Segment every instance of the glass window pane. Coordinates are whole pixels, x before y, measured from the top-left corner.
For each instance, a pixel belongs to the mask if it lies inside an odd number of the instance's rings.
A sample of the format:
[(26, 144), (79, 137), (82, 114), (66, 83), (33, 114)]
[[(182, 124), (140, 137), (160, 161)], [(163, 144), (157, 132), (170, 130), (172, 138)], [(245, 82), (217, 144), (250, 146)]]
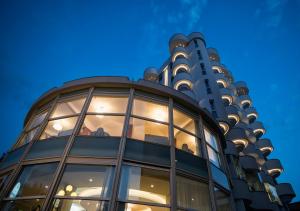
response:
[(24, 136), (23, 136), (21, 141), (20, 142), (19, 146), (23, 145), (24, 144), (29, 143), (34, 137), (36, 133), (40, 127), (36, 127), (38, 128), (33, 129), (30, 131), (24, 134)]
[(56, 169), (57, 165), (57, 163), (49, 163), (47, 164), (43, 164), (26, 166), (22, 171), (21, 175), (20, 175), (8, 196), (10, 198), (14, 198), (18, 197), (29, 196), (46, 195), (52, 181), (53, 175)]
[(35, 127), (41, 124), (42, 122), (45, 118), (48, 112), (44, 112), (39, 114), (38, 114), (34, 116), (29, 125), (27, 129), (27, 130), (31, 130), (30, 129)]
[(204, 128), (205, 139), (207, 143), (208, 143), (217, 151), (218, 151), (217, 140), (215, 136), (206, 128)]
[(23, 200), (7, 201), (2, 208), (3, 211), (39, 211), (41, 210), (43, 205), (44, 199), (31, 199), (29, 200)]
[(108, 202), (95, 201), (89, 200), (81, 200), (61, 199), (56, 199), (53, 204), (53, 211), (107, 211), (108, 209)]
[(174, 109), (173, 112), (173, 121), (176, 126), (186, 130), (194, 134), (196, 134), (195, 126), (195, 122), (192, 118), (180, 111), (176, 109)]
[(55, 120), (49, 121), (43, 133), (42, 134), (40, 139), (45, 139), (53, 137), (66, 136), (68, 136), (72, 134), (74, 128), (77, 121), (78, 117), (69, 117), (71, 118), (66, 118)]
[(122, 134), (123, 127), (124, 123), (124, 116), (114, 116), (94, 115), (87, 115), (81, 128), (80, 133), (79, 135), (94, 136), (102, 137), (105, 136), (121, 136)]
[(177, 176), (176, 178), (177, 184), (177, 203), (178, 207), (197, 210), (205, 211), (209, 211), (211, 210), (210, 203), (209, 191), (208, 184), (192, 180), (181, 176)]
[(209, 159), (212, 163), (218, 167), (220, 167), (220, 163), (218, 154), (210, 147), (208, 145), (207, 148)]
[(109, 198), (111, 193), (111, 188), (114, 171), (113, 167), (106, 166), (86, 165), (67, 165), (62, 178), (59, 186), (56, 193), (56, 196), (87, 197)]
[(54, 110), (51, 115), (51, 118), (53, 118), (65, 116), (74, 114), (78, 114), (81, 112), (83, 105), (85, 101), (85, 98), (78, 98), (80, 99), (75, 99), (63, 102), (57, 103), (57, 104)]
[(152, 119), (163, 122), (168, 122), (168, 106), (152, 102), (139, 99), (134, 99), (133, 106), (132, 114), (135, 115)]
[(130, 200), (148, 202), (160, 204), (169, 204), (170, 200), (169, 174), (169, 172), (132, 166), (123, 166), (120, 186), (119, 199), (124, 200)]
[(166, 125), (159, 123), (144, 120), (136, 118), (131, 118), (130, 120), (130, 124), (127, 133), (127, 137), (130, 138), (154, 143), (165, 144), (169, 144), (168, 137), (168, 125)]
[(214, 189), (216, 201), (217, 211), (231, 211), (230, 206), (230, 199), (229, 195), (219, 189), (215, 187)]
[(120, 203), (118, 207), (118, 211), (169, 211), (170, 209), (165, 207), (161, 207), (145, 205), (137, 204), (128, 203), (124, 204), (126, 203)]
[(175, 128), (174, 129), (174, 139), (176, 146), (177, 149), (180, 149), (190, 153), (198, 156), (200, 155), (199, 151), (199, 143), (197, 138), (196, 137), (182, 131)]
[(128, 99), (127, 97), (120, 97), (100, 96), (94, 96), (92, 99), (92, 100), (88, 109), (88, 112), (105, 113), (124, 113), (126, 112)]

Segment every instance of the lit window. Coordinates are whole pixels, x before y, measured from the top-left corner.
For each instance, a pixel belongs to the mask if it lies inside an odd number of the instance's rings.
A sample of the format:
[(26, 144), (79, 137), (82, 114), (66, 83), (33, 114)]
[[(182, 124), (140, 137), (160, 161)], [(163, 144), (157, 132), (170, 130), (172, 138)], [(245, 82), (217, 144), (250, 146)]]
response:
[(180, 130), (174, 129), (174, 139), (176, 146), (176, 148), (185, 151), (194, 155), (200, 155), (199, 148), (199, 144), (198, 139), (194, 136), (184, 132)]
[(120, 186), (119, 197), (120, 200), (128, 200), (146, 202), (154, 203), (159, 204), (169, 204), (170, 202), (169, 172), (139, 167), (129, 166), (123, 166)]
[(8, 201), (3, 205), (2, 210), (8, 211), (9, 210), (25, 211), (26, 210), (34, 210), (36, 211), (41, 210), (41, 209), (43, 205), (44, 199), (23, 199), (25, 200), (20, 200)]
[(67, 165), (62, 178), (60, 182), (59, 186), (56, 192), (56, 196), (63, 197), (94, 197), (104, 199), (108, 199), (111, 194), (112, 183), (114, 171), (113, 167), (106, 166), (86, 165)]
[(78, 98), (80, 99), (75, 99), (58, 103), (55, 108), (51, 115), (51, 118), (54, 118), (66, 116), (77, 114), (78, 114), (81, 112), (83, 105), (85, 101), (85, 98)]
[(28, 126), (27, 130), (31, 130), (30, 129), (34, 128), (42, 123), (45, 118), (47, 114), (47, 112), (43, 112), (43, 113), (38, 114), (35, 116), (34, 117), (30, 122), (29, 126)]
[(125, 116), (110, 116), (102, 115), (98, 114), (100, 115), (87, 115), (81, 128), (80, 133), (79, 135), (96, 136), (100, 137), (107, 136), (116, 136), (120, 137), (122, 134), (123, 127), (124, 121)]
[(108, 202), (104, 201), (83, 200), (62, 199), (56, 199), (53, 204), (53, 211), (104, 211), (108, 210)]
[(177, 204), (179, 208), (195, 210), (200, 210), (209, 211), (211, 210), (210, 203), (209, 191), (208, 184), (189, 179), (181, 176), (177, 176), (176, 178), (177, 200)]
[(78, 117), (69, 117), (71, 118), (66, 118), (49, 121), (45, 129), (40, 138), (41, 140), (44, 139), (55, 137), (66, 136), (68, 136), (72, 134), (74, 128), (77, 121)]
[(171, 209), (164, 207), (153, 206), (137, 204), (129, 203), (120, 203), (118, 206), (118, 211), (124, 211), (122, 210), (129, 211), (168, 211)]
[(147, 118), (152, 119), (158, 121), (164, 122), (168, 122), (168, 106), (152, 102), (139, 99), (134, 99), (133, 105), (133, 109), (132, 114), (138, 116)]
[(8, 196), (8, 197), (13, 199), (17, 197), (34, 196), (45, 196), (47, 193), (51, 184), (54, 172), (55, 172), (57, 165), (57, 163), (50, 163), (46, 164), (32, 165), (24, 167), (19, 177), (16, 181), (13, 187)]
[(196, 134), (195, 126), (195, 122), (192, 118), (180, 111), (176, 109), (174, 109), (173, 112), (174, 125), (180, 128), (190, 132), (194, 134)]
[(126, 97), (119, 97), (101, 96), (94, 96), (92, 99), (92, 100), (88, 109), (88, 112), (99, 113), (126, 113), (127, 104), (128, 102), (128, 98)]
[(168, 134), (168, 125), (163, 124), (155, 122), (149, 121), (144, 120), (136, 118), (131, 118), (130, 121), (129, 127), (127, 133), (127, 137), (130, 138), (149, 142), (163, 144), (167, 144), (169, 143)]

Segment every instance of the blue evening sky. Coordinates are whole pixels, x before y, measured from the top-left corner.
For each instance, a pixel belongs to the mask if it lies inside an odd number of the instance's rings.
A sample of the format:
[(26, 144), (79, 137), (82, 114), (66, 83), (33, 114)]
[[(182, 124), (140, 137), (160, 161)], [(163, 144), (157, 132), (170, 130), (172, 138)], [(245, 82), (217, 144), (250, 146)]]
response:
[(217, 48), (223, 62), (233, 73), (235, 80), (245, 80), (250, 90), (250, 95), (259, 113), (259, 120), (263, 122), (267, 130), (265, 137), (271, 138), (275, 149), (270, 158), (280, 158), (285, 170), (279, 178), (279, 182), (290, 182), (300, 197), (300, 142), (298, 134), (300, 95), (300, 71), (299, 67), (300, 55), (300, 0), (250, 0), (246, 1), (234, 0), (223, 1), (211, 0), (164, 0), (98, 1), (69, 0), (63, 1), (17, 1), (0, 0), (0, 83), (1, 99), (0, 110), (1, 114), (0, 129), (1, 133), (0, 152), (8, 150), (21, 130), (24, 117), (33, 102), (45, 91), (66, 81), (89, 76), (113, 75), (128, 76), (135, 80), (141, 78), (145, 67), (150, 66), (159, 67), (169, 55), (168, 48), (168, 40), (172, 34), (180, 32), (186, 34), (195, 31), (204, 33), (208, 46)]

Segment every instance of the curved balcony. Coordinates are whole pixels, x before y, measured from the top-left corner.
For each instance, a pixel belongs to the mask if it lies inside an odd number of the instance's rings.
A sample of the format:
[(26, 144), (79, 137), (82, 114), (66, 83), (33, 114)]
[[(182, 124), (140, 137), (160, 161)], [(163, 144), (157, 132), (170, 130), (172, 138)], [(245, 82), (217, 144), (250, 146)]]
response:
[(252, 104), (251, 98), (247, 95), (242, 95), (238, 97), (240, 104), (241, 107), (245, 109), (249, 108)]
[[(180, 79), (175, 82), (177, 83), (174, 83), (174, 89), (177, 90), (181, 91), (184, 89), (180, 89), (180, 87), (184, 87), (188, 90), (192, 90), (192, 82), (190, 80), (186, 79)], [(185, 75), (184, 73), (180, 73), (180, 74)]]
[(248, 144), (249, 140), (245, 130), (242, 128), (233, 127), (227, 134), (226, 137), (227, 141), (229, 141), (235, 144), (236, 147), (241, 150), (245, 148)]
[(248, 183), (247, 185), (246, 181), (239, 179), (232, 179), (233, 190), (233, 197), (236, 199), (245, 200), (249, 202), (251, 201), (251, 194), (249, 190)]
[(154, 82), (158, 82), (159, 75), (158, 70), (154, 67), (149, 67), (145, 69), (144, 72), (144, 79), (150, 81)]
[(291, 201), (296, 195), (291, 185), (292, 184), (286, 183), (281, 183), (277, 185), (276, 186), (277, 193), (283, 203), (287, 204), (291, 202)]
[(172, 55), (172, 62), (173, 62), (177, 59), (182, 58), (186, 58), (187, 60), (188, 56), (188, 53), (184, 47), (178, 46), (180, 47), (177, 47), (173, 50)]
[(229, 82), (227, 78), (225, 77), (223, 73), (216, 73), (215, 76), (216, 81), (220, 88), (227, 88), (229, 86)]
[(227, 106), (232, 104), (233, 100), (233, 93), (231, 89), (227, 88), (223, 88), (219, 89), (221, 97), (223, 101)]
[(245, 109), (245, 113), (249, 121), (249, 123), (253, 123), (258, 117), (258, 114), (255, 108), (254, 107), (250, 107)]
[(190, 64), (188, 60), (184, 58), (178, 58), (174, 63), (172, 68), (173, 70), (173, 76), (176, 76), (177, 72), (182, 72), (184, 71), (189, 72), (190, 70)]
[(283, 172), (283, 168), (281, 164), (280, 160), (276, 159), (270, 159), (265, 162), (264, 166), (269, 175), (273, 177), (277, 177)]
[(252, 203), (250, 204), (251, 208), (255, 209), (256, 210), (270, 210), (268, 211), (274, 210), (278, 210), (277, 205), (276, 205), (273, 203), (271, 203), (268, 194), (264, 191), (254, 191), (250, 193), (252, 194), (251, 195)]
[(174, 48), (179, 47), (179, 46), (184, 47), (188, 44), (189, 40), (185, 35), (181, 34), (176, 34), (172, 36), (169, 41), (169, 49), (171, 53), (174, 49)]
[(238, 152), (236, 147), (234, 143), (230, 142), (228, 142), (226, 143), (225, 154), (230, 155), (238, 156)]
[(253, 130), (253, 132), (257, 138), (260, 138), (264, 133), (265, 135), (265, 129), (263, 125), (260, 121), (256, 121), (252, 123), (248, 126)]
[(225, 133), (226, 135), (229, 130), (229, 124), (227, 122), (223, 121), (219, 121), (219, 125), (221, 128), (225, 136)]
[(273, 150), (274, 149), (272, 144), (270, 140), (265, 138), (263, 139), (259, 139), (256, 143), (257, 148), (266, 156), (268, 156)]
[(265, 158), (262, 153), (262, 152), (257, 149), (255, 144), (251, 143), (249, 143), (245, 149), (243, 151), (244, 154), (252, 157), (255, 159), (257, 164), (259, 165), (263, 165), (265, 162)]
[(259, 168), (257, 164), (256, 159), (253, 157), (248, 155), (244, 155), (239, 158), (240, 159), (240, 163), (243, 169), (250, 171), (258, 171), (259, 169)]
[(237, 107), (233, 105), (230, 105), (225, 108), (227, 113), (227, 116), (230, 122), (231, 126), (233, 126), (237, 124), (240, 120), (240, 116), (242, 115), (238, 108)]
[(249, 90), (246, 83), (243, 81), (238, 81), (234, 83), (235, 88), (236, 87), (238, 97), (239, 96), (244, 95), (248, 95), (249, 91)]
[(218, 53), (216, 49), (214, 48), (207, 48), (207, 50), (209, 57), (210, 61), (220, 62), (220, 58)]
[(177, 72), (176, 76), (174, 77), (173, 82), (174, 87), (175, 89), (175, 85), (178, 84), (179, 81), (188, 81), (190, 87), (191, 85), (192, 87), (192, 78), (190, 74), (191, 73), (186, 72), (182, 71), (184, 72)]

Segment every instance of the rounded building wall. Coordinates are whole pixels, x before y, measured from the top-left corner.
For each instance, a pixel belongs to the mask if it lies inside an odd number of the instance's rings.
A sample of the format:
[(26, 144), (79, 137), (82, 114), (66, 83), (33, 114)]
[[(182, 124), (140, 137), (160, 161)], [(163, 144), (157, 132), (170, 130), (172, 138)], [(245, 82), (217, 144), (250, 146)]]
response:
[(224, 138), (220, 129), (211, 116), (197, 106), (196, 102), (178, 91), (153, 83), (145, 81), (132, 82), (123, 77), (95, 77), (68, 82), (62, 87), (51, 90), (45, 94), (34, 104), (25, 121), (24, 128), (17, 142), (11, 151), (7, 153), (0, 163), (0, 202), (3, 210), (71, 210), (75, 209), (98, 210), (141, 210), (145, 209), (158, 210), (230, 210), (230, 183), (227, 177), (227, 169), (223, 154)]

